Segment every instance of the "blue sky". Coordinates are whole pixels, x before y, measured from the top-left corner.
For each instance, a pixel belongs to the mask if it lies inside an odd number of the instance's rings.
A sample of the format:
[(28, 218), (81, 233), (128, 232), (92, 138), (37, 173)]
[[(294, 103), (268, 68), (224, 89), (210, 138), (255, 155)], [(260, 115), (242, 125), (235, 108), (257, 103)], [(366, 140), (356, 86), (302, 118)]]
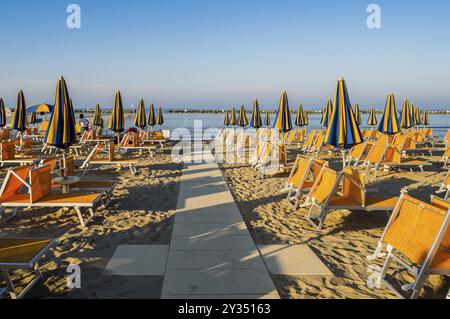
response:
[[(255, 96), (262, 106), (276, 106), (281, 90), (286, 88), (292, 107), (301, 102), (305, 107), (322, 106), (333, 93), (336, 79), (341, 75), (346, 79), (352, 103), (358, 103), (364, 108), (383, 105), (389, 91), (394, 91), (399, 105), (405, 96), (424, 108), (448, 107), (450, 102), (450, 0), (344, 1), (256, 0), (173, 0), (169, 1), (43, 0), (37, 1), (1, 0), (0, 43), (0, 96), (13, 108), (18, 90), (23, 89), (28, 103), (52, 102), (56, 79), (63, 74), (68, 83), (71, 96), (77, 106), (92, 106), (98, 102), (105, 108), (113, 102), (115, 90), (121, 89), (125, 105), (137, 104), (139, 97), (165, 107), (181, 106), (204, 107), (210, 106), (227, 107), (245, 103), (248, 107)], [(82, 29), (72, 31), (66, 27), (66, 6), (75, 2), (82, 8)], [(382, 10), (382, 29), (368, 30), (366, 8), (369, 3), (378, 3)]]

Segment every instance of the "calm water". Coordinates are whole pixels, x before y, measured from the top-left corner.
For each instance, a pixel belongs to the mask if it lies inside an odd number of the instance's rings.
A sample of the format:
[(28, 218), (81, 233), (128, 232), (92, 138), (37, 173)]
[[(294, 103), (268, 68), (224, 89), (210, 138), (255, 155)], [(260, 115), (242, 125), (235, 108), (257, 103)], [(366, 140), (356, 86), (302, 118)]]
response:
[[(218, 129), (223, 127), (223, 123), (224, 115), (216, 114), (180, 114), (166, 113), (164, 116), (164, 122), (163, 129), (169, 130), (172, 132), (178, 128), (184, 128), (192, 132), (194, 131), (194, 121), (201, 121), (203, 131), (212, 128)], [(434, 131), (436, 136), (443, 136), (450, 126), (450, 116), (442, 115), (429, 115), (430, 126)], [(309, 115), (309, 124), (308, 129), (318, 129), (323, 127), (320, 125), (321, 115)], [(133, 116), (129, 115), (126, 118), (126, 127), (133, 127)], [(362, 116), (363, 123), (367, 123), (368, 115), (364, 114)], [(271, 114), (272, 124), (276, 114)], [(252, 115), (247, 114), (249, 121), (251, 116)], [(377, 118), (380, 119), (381, 115), (377, 115)], [(368, 126), (362, 125), (362, 129)]]

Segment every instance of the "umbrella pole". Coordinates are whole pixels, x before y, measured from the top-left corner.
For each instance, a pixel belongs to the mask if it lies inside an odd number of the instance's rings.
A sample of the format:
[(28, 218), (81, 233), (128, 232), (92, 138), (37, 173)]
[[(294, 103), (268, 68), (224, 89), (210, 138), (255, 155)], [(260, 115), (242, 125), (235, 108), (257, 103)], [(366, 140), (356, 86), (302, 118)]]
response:
[(346, 152), (345, 150), (341, 150), (341, 152), (343, 163), (343, 168), (347, 167), (346, 166)]

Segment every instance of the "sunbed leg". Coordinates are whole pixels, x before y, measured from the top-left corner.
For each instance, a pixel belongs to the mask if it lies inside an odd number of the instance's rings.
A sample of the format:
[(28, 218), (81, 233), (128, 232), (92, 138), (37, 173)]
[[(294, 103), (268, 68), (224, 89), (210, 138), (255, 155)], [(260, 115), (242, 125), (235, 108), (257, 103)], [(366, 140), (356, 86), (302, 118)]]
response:
[(392, 247), (390, 246), (387, 247), (388, 253), (388, 254), (385, 262), (377, 280), (377, 283), (381, 283), (384, 279), (389, 269), (391, 263), (393, 259)]
[(2, 269), (2, 273), (4, 280), (5, 280), (8, 287), (8, 291), (11, 299), (17, 299), (17, 295), (15, 291), (15, 287), (9, 274), (9, 271), (4, 269)]
[(74, 208), (78, 216), (78, 218), (82, 227), (85, 228), (86, 226), (86, 225), (82, 216), (81, 211), (79, 207), (76, 207)]
[(383, 245), (380, 241), (373, 255), (368, 256), (367, 259), (370, 261), (374, 260), (378, 258), (384, 257), (387, 254), (383, 253), (382, 254)]

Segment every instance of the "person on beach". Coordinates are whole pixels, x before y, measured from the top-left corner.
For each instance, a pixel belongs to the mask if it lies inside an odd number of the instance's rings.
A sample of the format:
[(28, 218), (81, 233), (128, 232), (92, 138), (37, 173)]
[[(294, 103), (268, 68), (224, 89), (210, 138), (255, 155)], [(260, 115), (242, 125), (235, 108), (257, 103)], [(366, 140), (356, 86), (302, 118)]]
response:
[(83, 113), (82, 115), (81, 113), (79, 118), (80, 118), (79, 122), (81, 129), (81, 133), (83, 133), (88, 129), (89, 125), (89, 121), (86, 118), (85, 119)]

